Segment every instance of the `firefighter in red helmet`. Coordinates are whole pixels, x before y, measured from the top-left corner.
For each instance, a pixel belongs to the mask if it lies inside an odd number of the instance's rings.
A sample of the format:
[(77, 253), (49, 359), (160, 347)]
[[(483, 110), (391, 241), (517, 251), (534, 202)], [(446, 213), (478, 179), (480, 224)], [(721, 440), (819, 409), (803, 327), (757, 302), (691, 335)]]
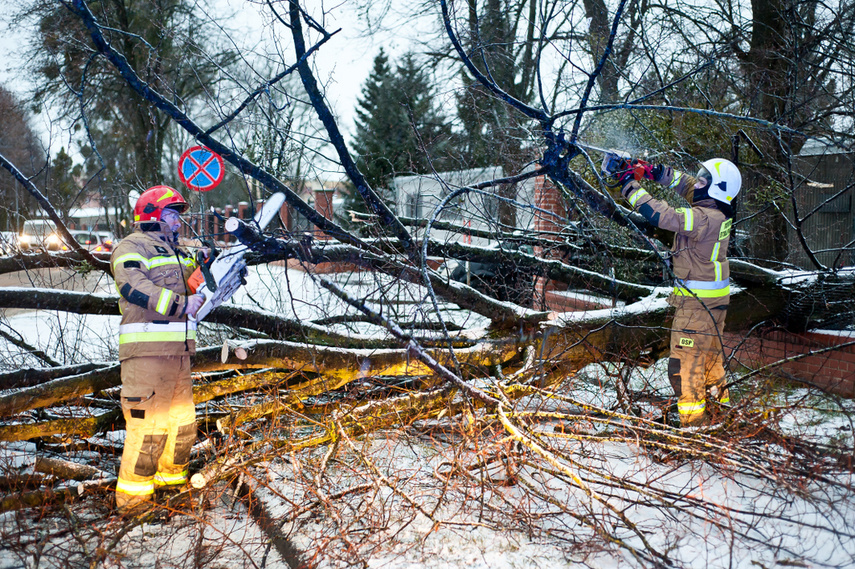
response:
[(120, 299), (119, 355), (122, 381), (121, 403), (126, 425), (126, 436), (116, 491), (117, 509), (124, 514), (133, 514), (149, 509), (156, 488), (180, 488), (186, 481), (190, 450), (196, 438), (196, 427), (190, 370), (190, 356), (195, 353), (196, 324), (187, 318), (196, 314), (203, 302), (203, 296), (191, 294), (186, 281), (197, 266), (192, 256), (177, 244), (182, 214), (189, 206), (177, 190), (163, 185), (150, 188), (141, 195), (134, 208), (134, 232), (118, 244), (112, 255), (111, 264)]

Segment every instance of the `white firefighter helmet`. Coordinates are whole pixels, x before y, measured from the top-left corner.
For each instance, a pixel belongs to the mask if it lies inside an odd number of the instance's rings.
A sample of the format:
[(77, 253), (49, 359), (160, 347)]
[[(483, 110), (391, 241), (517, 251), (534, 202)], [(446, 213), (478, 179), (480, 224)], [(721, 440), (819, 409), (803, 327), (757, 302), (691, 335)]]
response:
[(715, 158), (702, 163), (702, 166), (697, 175), (698, 178), (703, 178), (710, 181), (707, 193), (710, 197), (726, 204), (731, 204), (733, 199), (737, 196), (741, 188), (741, 175), (738, 169), (733, 163), (728, 160), (720, 158)]

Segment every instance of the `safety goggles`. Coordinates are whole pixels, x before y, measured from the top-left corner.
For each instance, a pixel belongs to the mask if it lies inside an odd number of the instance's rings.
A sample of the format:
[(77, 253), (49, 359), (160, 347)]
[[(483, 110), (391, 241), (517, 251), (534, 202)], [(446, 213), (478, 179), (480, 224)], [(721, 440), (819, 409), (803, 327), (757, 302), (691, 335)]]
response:
[(171, 208), (165, 208), (161, 215), (161, 220), (165, 222), (171, 222), (180, 219), (180, 214), (175, 210)]
[(709, 185), (712, 181), (712, 175), (706, 167), (702, 166), (697, 173), (695, 177), (706, 182), (706, 185)]

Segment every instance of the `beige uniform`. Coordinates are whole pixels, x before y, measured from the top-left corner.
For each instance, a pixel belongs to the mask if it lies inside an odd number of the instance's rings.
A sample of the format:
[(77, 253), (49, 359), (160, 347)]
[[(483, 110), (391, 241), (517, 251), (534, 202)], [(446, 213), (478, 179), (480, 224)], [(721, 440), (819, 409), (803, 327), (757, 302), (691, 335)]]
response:
[[(691, 207), (673, 208), (665, 202), (653, 198), (633, 180), (623, 188), (623, 193), (633, 208), (650, 222), (658, 227), (675, 233), (671, 256), (676, 281), (669, 303), (676, 307), (671, 336), (671, 352), (668, 368), (669, 379), (678, 398), (678, 407), (682, 424), (690, 426), (702, 424), (706, 417), (706, 393), (711, 390), (721, 402), (728, 402), (728, 394), (723, 387), (725, 383), (721, 339), (730, 292), (729, 267), (726, 255), (732, 221), (715, 207), (715, 200), (709, 198), (694, 203)], [(693, 190), (696, 179), (665, 166), (661, 176), (656, 182), (673, 190), (685, 198)]]
[(119, 338), (119, 358), (122, 364), (122, 383), (121, 402), (126, 425), (126, 435), (116, 492), (118, 510), (123, 511), (150, 500), (156, 486), (183, 484), (186, 480), (190, 451), (196, 437), (195, 411), (190, 373), (190, 356), (195, 353), (195, 324), (189, 321), (184, 313), (187, 295), (186, 280), (197, 265), (187, 253), (171, 244), (162, 230), (166, 224), (155, 223), (162, 231), (136, 231), (118, 244), (111, 259), (116, 285), (121, 297), (119, 303), (122, 315)]

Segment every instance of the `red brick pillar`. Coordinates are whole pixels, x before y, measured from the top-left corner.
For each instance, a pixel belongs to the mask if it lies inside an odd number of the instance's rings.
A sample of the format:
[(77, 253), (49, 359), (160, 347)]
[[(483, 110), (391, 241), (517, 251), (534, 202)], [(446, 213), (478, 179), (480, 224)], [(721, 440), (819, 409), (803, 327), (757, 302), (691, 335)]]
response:
[[(314, 191), (315, 210), (327, 219), (332, 220), (333, 218), (333, 198), (335, 193), (335, 189), (322, 189)], [(319, 240), (327, 240), (331, 238), (322, 232), (316, 228), (314, 233), (314, 237)]]
[[(223, 210), (223, 216), (227, 219), (234, 215), (234, 208), (230, 205), (226, 205)], [(228, 244), (234, 241), (234, 239), (232, 235), (228, 233), (225, 233), (222, 238), (225, 243)]]
[[(559, 240), (558, 234), (564, 229), (564, 220), (566, 220), (566, 208), (559, 189), (544, 176), (535, 178), (535, 186), (534, 197), (535, 205), (539, 210), (535, 212), (535, 230), (541, 239)], [(534, 291), (534, 306), (549, 308), (545, 295), (550, 291), (566, 288), (562, 283), (558, 283), (544, 277), (536, 277)], [(543, 256), (543, 247), (535, 247), (535, 255)], [(546, 212), (551, 212), (557, 215), (552, 215)]]
[(237, 209), (238, 213), (238, 218), (242, 220), (246, 220), (250, 217), (249, 206), (248, 202), (242, 201), (238, 203)]

